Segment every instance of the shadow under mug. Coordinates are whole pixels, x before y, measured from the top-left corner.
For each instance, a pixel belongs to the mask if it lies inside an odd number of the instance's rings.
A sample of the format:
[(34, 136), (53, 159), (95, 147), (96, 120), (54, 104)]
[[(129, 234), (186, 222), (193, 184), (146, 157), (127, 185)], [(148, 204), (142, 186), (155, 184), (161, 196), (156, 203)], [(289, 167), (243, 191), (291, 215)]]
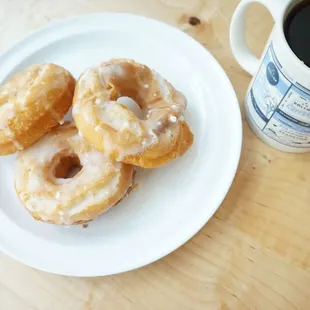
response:
[[(239, 63), (253, 78), (248, 89), (245, 100), (246, 116), (250, 126), (257, 136), (269, 145), (282, 151), (291, 152), (310, 152), (310, 69), (294, 53), (287, 42), (284, 31), (284, 24), (291, 9), (301, 2), (292, 0), (242, 0), (238, 6), (233, 16), (230, 29), (230, 42), (233, 54)], [(256, 58), (247, 47), (245, 36), (245, 19), (247, 11), (251, 3), (261, 3), (269, 10), (275, 22), (274, 26), (263, 53), (261, 59)]]

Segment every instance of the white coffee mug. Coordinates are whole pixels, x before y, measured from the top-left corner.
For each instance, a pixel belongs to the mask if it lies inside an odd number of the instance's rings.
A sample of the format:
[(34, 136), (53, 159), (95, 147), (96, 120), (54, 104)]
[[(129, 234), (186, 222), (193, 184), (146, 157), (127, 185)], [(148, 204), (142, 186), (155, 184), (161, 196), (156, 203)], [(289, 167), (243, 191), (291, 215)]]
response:
[[(233, 54), (241, 66), (249, 73), (254, 76), (247, 93), (245, 101), (247, 119), (254, 132), (266, 143), (282, 151), (295, 152), (310, 152), (310, 69), (294, 53), (287, 42), (284, 32), (284, 23), (288, 13), (300, 1), (288, 0), (243, 0), (237, 8), (232, 19), (230, 33), (230, 38)], [(245, 41), (245, 19), (247, 10), (250, 4), (255, 2), (263, 4), (270, 12), (273, 17), (275, 24), (261, 59), (257, 59), (250, 51)]]

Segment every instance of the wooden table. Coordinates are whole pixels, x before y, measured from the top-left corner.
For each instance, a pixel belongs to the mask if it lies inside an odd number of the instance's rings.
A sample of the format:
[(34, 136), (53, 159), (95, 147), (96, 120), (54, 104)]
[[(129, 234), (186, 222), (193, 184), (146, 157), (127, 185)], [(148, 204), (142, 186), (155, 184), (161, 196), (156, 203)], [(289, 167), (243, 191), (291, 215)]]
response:
[[(159, 261), (141, 269), (120, 275), (101, 278), (71, 278), (47, 274), (22, 265), (0, 253), (0, 310), (56, 310), (149, 309), (218, 309), (225, 310), (258, 309), (266, 310), (277, 309), (310, 309), (310, 155), (295, 155), (282, 153), (270, 148), (257, 139), (244, 121), (244, 143), (240, 166), (234, 183), (226, 199), (212, 219), (194, 238), (178, 250)], [(106, 11), (119, 11), (136, 13), (162, 20), (181, 29), (199, 41), (212, 52), (227, 72), (237, 92), (241, 105), (251, 77), (236, 64), (229, 46), (229, 25), (232, 14), (237, 4), (237, 0), (56, 0), (0, 0), (0, 50), (4, 50), (12, 43), (31, 31), (45, 25), (51, 21), (78, 14)], [(249, 24), (249, 45), (259, 54), (272, 26), (272, 21), (268, 13), (259, 6), (255, 6), (250, 13)], [(188, 24), (190, 16), (198, 17), (202, 23), (195, 26)]]

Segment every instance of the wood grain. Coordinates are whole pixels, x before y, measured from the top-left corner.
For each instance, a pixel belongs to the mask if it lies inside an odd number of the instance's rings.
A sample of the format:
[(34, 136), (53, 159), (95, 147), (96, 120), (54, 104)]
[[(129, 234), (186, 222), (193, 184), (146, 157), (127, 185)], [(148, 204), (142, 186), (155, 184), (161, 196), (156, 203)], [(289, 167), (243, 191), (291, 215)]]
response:
[[(89, 279), (61, 277), (34, 270), (0, 254), (0, 309), (78, 310), (127, 309), (206, 309), (210, 310), (273, 309), (309, 309), (310, 295), (310, 156), (281, 153), (270, 148), (257, 139), (244, 121), (244, 144), (239, 170), (229, 194), (211, 221), (191, 240), (178, 250), (159, 261), (141, 269), (116, 276)], [(229, 44), (229, 25), (232, 14), (237, 4), (238, 0), (67, 0), (40, 0), (0, 0), (0, 50), (3, 50), (26, 34), (54, 20), (78, 14), (106, 11), (118, 11), (135, 13), (153, 17), (178, 27), (202, 43), (217, 58), (228, 74), (235, 88), (243, 110), (243, 100), (250, 78), (237, 64), (232, 55)], [(271, 17), (263, 8), (256, 6), (251, 9), (248, 21), (248, 42), (257, 55), (261, 52), (272, 25)], [(190, 16), (198, 17), (201, 22), (194, 27), (188, 23)]]

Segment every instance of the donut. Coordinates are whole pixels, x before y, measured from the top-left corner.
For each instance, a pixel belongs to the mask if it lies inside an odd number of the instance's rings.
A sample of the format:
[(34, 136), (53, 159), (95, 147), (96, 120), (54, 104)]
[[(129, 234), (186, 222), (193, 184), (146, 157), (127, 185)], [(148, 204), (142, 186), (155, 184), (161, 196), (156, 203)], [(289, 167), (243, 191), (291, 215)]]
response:
[(124, 197), (132, 183), (133, 175), (133, 166), (112, 160), (91, 146), (78, 134), (78, 130), (73, 123), (67, 123), (54, 129), (40, 140), (25, 150), (19, 153), (15, 171), (15, 187), (17, 195), (24, 206), (36, 220), (59, 225), (73, 225), (89, 222), (113, 206)]
[(24, 71), (16, 74), (5, 84), (0, 89), (0, 155), (6, 155), (14, 153), (30, 146), (59, 123), (62, 122), (64, 116), (72, 105), (75, 84), (75, 80), (68, 71), (60, 66), (53, 64), (40, 64), (30, 66)]
[[(183, 116), (187, 104), (185, 96), (157, 73), (146, 66), (132, 60), (120, 59), (114, 59), (88, 69), (81, 75), (77, 82), (73, 102), (73, 117), (82, 136), (91, 144), (115, 160), (146, 168), (153, 168), (161, 166), (184, 154), (193, 143), (193, 135)], [(124, 98), (130, 98), (136, 107), (124, 104)]]

